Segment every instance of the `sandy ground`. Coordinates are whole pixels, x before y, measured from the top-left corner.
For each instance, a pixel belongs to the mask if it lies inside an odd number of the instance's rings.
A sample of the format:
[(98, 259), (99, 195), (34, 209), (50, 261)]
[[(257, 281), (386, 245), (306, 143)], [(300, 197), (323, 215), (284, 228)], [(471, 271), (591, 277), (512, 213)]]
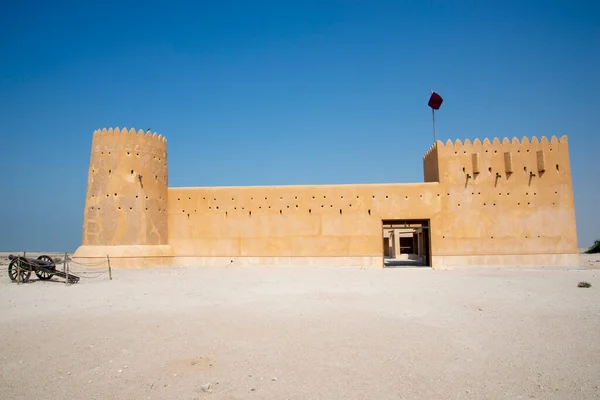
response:
[(585, 254), (581, 251), (579, 255), (580, 260), (580, 264), (582, 267), (596, 269), (600, 269), (600, 254)]
[[(600, 398), (600, 271), (592, 269), (482, 269), (438, 271), (427, 268), (364, 269), (354, 268), (244, 268), (232, 266), (225, 268), (114, 270), (112, 282), (105, 275), (66, 287), (62, 281), (35, 281), (20, 286), (10, 282), (5, 271), (0, 277), (0, 399), (484, 399), (583, 399)], [(579, 281), (591, 282), (592, 288), (577, 288)]]

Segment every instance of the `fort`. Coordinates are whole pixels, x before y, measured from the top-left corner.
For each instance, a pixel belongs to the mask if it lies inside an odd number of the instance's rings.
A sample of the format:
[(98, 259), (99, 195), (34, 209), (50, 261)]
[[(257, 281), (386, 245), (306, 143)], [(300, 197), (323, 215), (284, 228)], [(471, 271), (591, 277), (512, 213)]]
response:
[(72, 257), (86, 260), (105, 259), (108, 254), (114, 267), (231, 265), (369, 266), (380, 267), (413, 263), (438, 268), (464, 266), (561, 266), (578, 265), (576, 225), (567, 137), (507, 139), (435, 142), (423, 157), (424, 183), (222, 187), (168, 187), (167, 140), (162, 136), (132, 129), (96, 130), (93, 135), (83, 226), (82, 244)]

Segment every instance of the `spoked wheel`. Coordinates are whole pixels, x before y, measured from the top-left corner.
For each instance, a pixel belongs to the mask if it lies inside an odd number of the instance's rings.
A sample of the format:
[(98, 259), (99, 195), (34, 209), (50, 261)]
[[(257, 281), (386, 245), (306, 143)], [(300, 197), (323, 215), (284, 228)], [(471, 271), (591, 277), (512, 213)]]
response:
[[(46, 271), (47, 270), (36, 270), (35, 273), (37, 277), (41, 280), (47, 280), (51, 279), (54, 274)], [(48, 262), (54, 265), (54, 263), (51, 257), (46, 255), (42, 255), (37, 258), (39, 260)]]
[[(10, 263), (8, 267), (8, 273), (11, 280), (11, 281), (15, 282), (17, 281), (18, 269), (18, 265), (19, 259), (15, 257)], [(24, 268), (23, 267), (23, 263), (21, 263), (20, 278), (21, 283), (27, 282), (31, 274), (31, 271)]]

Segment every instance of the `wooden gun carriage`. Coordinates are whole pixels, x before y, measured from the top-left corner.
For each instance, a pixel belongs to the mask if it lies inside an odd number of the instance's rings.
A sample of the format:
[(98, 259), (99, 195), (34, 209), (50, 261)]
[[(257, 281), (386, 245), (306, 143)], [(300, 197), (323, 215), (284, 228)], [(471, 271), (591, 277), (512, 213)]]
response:
[(77, 283), (81, 278), (70, 273), (66, 273), (56, 268), (56, 265), (50, 256), (46, 255), (42, 255), (36, 258), (30, 258), (22, 256), (15, 256), (11, 254), (9, 257), (10, 262), (8, 268), (8, 274), (11, 280), (16, 282), (19, 277), (20, 282), (27, 282), (33, 271), (40, 280), (48, 280), (55, 276), (67, 279), (69, 283)]

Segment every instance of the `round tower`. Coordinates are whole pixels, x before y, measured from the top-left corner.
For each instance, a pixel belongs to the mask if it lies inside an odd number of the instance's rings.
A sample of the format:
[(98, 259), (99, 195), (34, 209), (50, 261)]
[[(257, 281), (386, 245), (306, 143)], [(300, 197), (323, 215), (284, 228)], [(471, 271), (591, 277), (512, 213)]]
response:
[[(96, 130), (93, 135), (83, 226), (82, 245), (76, 252), (75, 257), (89, 257), (106, 256), (107, 251), (115, 256), (152, 256), (157, 252), (145, 246), (159, 246), (168, 244), (168, 188), (167, 143), (165, 138), (155, 133), (115, 128)], [(113, 248), (115, 246), (126, 246), (130, 249), (121, 247)], [(110, 245), (111, 249), (103, 248)]]

